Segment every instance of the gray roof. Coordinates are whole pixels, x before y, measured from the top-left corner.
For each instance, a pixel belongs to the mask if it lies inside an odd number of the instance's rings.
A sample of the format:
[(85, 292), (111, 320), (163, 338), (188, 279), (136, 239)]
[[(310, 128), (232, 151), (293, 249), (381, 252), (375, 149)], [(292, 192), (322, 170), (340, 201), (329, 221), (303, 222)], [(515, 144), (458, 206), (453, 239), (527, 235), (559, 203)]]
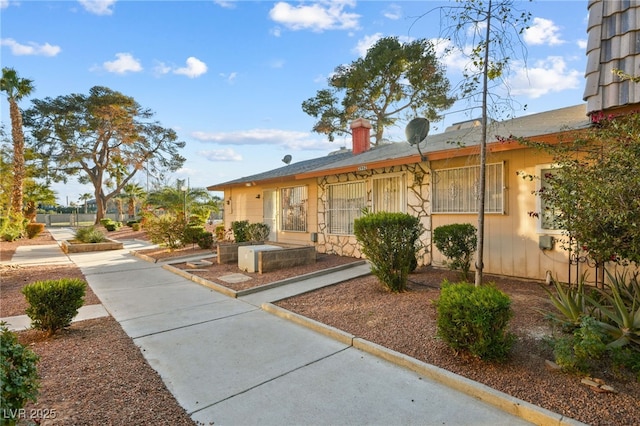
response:
[(306, 160), (289, 164), (283, 167), (244, 177), (207, 187), (208, 190), (220, 190), (224, 187), (235, 186), (243, 186), (248, 183), (252, 183), (268, 181), (278, 181), (285, 180), (298, 174), (307, 172), (340, 160), (344, 158), (352, 156), (351, 151), (344, 149), (340, 150), (325, 156), (313, 159)]
[[(341, 150), (326, 156), (291, 164), (280, 168), (218, 184), (209, 186), (208, 190), (222, 190), (227, 187), (238, 186), (260, 182), (293, 180), (297, 177), (329, 175), (333, 171), (393, 160), (408, 162), (421, 162), (416, 147), (404, 142), (379, 145), (354, 156), (350, 150)], [(531, 138), (587, 127), (590, 122), (586, 114), (586, 104), (582, 104), (546, 112), (490, 123), (487, 136), (487, 143), (497, 142), (501, 138), (518, 137)], [(454, 150), (462, 146), (480, 145), (480, 126), (478, 121), (460, 123), (450, 126), (445, 132), (428, 136), (420, 145), (421, 152), (428, 157), (430, 153)]]
[[(502, 121), (490, 123), (487, 136), (487, 143), (498, 142), (499, 138), (508, 138), (512, 136), (530, 138), (553, 134), (571, 129), (585, 128), (590, 122), (586, 114), (586, 104), (579, 105)], [(413, 162), (421, 161), (415, 146), (403, 142), (377, 146), (361, 154), (349, 156), (338, 161), (332, 162), (312, 170), (310, 174), (318, 175), (325, 171), (347, 168), (351, 166), (356, 167), (360, 165), (379, 163), (396, 159), (414, 158)], [(430, 153), (454, 150), (462, 146), (479, 146), (481, 141), (481, 128), (478, 120), (476, 125), (471, 125), (467, 122), (449, 127), (445, 132), (428, 136), (420, 145), (421, 152), (428, 158)]]

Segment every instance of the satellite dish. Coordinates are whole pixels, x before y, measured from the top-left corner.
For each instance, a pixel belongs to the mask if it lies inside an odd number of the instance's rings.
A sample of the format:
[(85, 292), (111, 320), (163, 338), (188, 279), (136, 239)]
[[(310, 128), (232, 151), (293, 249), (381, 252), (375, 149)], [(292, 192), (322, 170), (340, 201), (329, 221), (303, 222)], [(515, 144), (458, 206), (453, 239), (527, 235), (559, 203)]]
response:
[(280, 161), (282, 161), (286, 164), (289, 165), (292, 159), (292, 156), (288, 154), (284, 156), (284, 158)]
[(430, 122), (425, 118), (413, 118), (407, 125), (405, 129), (405, 133), (408, 143), (412, 145), (417, 145), (421, 142), (427, 137), (429, 130)]
[(418, 117), (411, 120), (407, 125), (405, 129), (405, 133), (408, 143), (413, 146), (415, 145), (421, 157), (422, 161), (426, 161), (426, 157), (421, 152), (419, 144), (426, 139), (429, 131), (430, 123), (426, 118), (422, 118)]

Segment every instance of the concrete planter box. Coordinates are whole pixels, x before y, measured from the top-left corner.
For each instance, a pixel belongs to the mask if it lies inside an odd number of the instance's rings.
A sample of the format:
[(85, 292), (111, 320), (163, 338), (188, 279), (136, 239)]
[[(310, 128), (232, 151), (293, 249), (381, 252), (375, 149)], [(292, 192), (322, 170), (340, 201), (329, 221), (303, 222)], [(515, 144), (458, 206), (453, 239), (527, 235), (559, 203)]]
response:
[(78, 253), (98, 251), (123, 249), (123, 243), (115, 240), (108, 240), (104, 242), (96, 243), (88, 243), (76, 242), (73, 240), (66, 240), (62, 242), (61, 247), (64, 253)]

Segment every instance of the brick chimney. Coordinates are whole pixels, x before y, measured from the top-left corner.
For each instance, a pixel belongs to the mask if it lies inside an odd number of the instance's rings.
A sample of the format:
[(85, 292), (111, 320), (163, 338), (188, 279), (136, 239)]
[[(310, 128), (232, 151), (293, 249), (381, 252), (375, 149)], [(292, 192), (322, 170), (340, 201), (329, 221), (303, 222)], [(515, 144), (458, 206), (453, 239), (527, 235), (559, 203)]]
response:
[(358, 118), (352, 122), (350, 126), (352, 130), (352, 153), (355, 155), (364, 152), (368, 151), (370, 147), (370, 130), (372, 127), (369, 121), (363, 118)]

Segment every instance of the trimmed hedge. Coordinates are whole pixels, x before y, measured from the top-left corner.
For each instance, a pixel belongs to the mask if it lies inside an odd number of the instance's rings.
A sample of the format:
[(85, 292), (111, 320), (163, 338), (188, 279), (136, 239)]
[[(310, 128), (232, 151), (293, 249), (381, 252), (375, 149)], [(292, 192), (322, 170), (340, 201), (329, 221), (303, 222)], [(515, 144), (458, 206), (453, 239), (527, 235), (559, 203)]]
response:
[(515, 336), (507, 332), (508, 324), (513, 315), (510, 297), (492, 285), (475, 286), (468, 283), (451, 283), (446, 280), (442, 283), (440, 296), (434, 303), (437, 309), (437, 336), (443, 340), (451, 347), (456, 350), (464, 350), (481, 359), (502, 360), (507, 357), (515, 340)]
[(45, 331), (50, 335), (70, 325), (72, 320), (77, 314), (79, 308), (83, 305), (86, 288), (86, 282), (82, 280), (69, 278), (65, 279), (37, 281), (23, 287), (22, 292), (30, 306), (26, 309), (26, 313), (32, 321), (32, 326), (37, 329)]
[(372, 272), (391, 292), (401, 292), (405, 291), (409, 272), (415, 268), (419, 237), (422, 232), (422, 227), (417, 217), (403, 213), (396, 213), (381, 212), (364, 215), (354, 221), (354, 232), (363, 252), (372, 265)]

